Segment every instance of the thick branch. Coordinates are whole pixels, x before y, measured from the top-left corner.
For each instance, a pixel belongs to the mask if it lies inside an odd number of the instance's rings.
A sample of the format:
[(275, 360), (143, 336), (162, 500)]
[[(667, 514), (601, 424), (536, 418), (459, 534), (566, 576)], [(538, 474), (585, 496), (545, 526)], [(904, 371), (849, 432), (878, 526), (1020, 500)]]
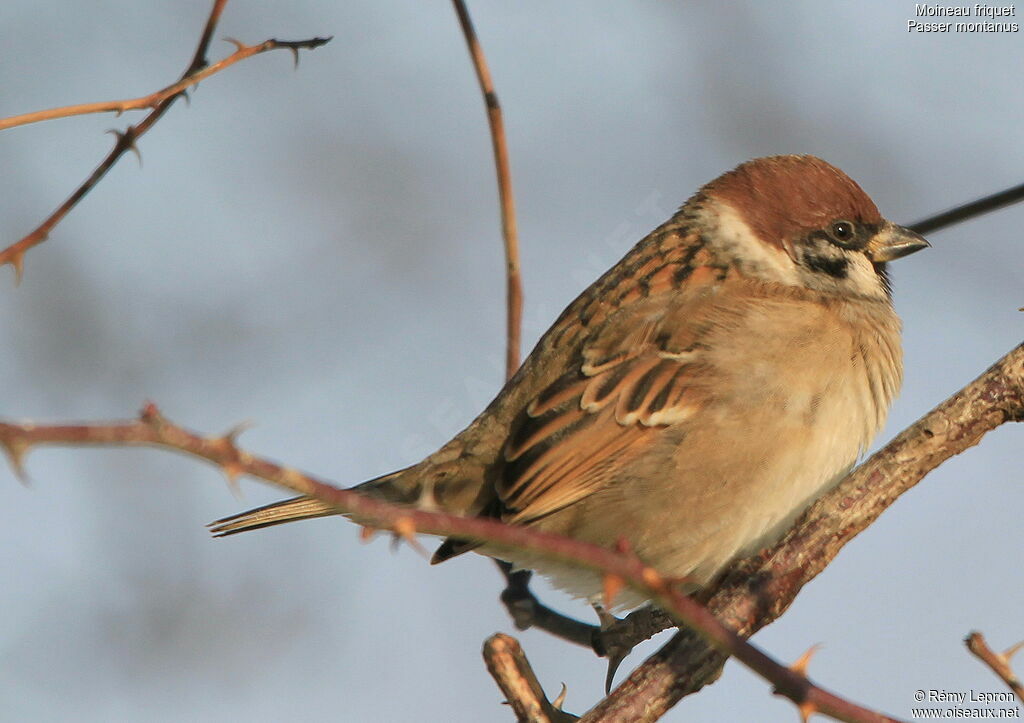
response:
[[(848, 475), (841, 484), (815, 503), (771, 551), (737, 563), (706, 601), (710, 611), (744, 638), (778, 618), (789, 606), (800, 589), (826, 567), (844, 545), (874, 521), (896, 499), (944, 461), (978, 443), (986, 433), (1007, 421), (1024, 421), (1024, 344), (1008, 353), (971, 384), (935, 408)], [(606, 699), (582, 719), (586, 721), (654, 721), (681, 699), (715, 679), (726, 658), (690, 631), (682, 631), (636, 670)]]
[(484, 644), (483, 655), (488, 670), (502, 691), (520, 723), (570, 723), (578, 718), (558, 709), (548, 701), (543, 690), (518, 642), (512, 637), (499, 633), (487, 639)]

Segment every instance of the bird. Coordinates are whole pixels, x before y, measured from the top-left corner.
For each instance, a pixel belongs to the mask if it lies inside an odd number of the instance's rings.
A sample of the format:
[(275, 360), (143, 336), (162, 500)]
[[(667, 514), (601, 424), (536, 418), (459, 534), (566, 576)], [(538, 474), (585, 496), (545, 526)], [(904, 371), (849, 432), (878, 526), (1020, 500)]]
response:
[[(492, 402), (461, 432), (422, 462), (355, 486), (357, 491), (403, 506), (473, 517), (490, 517), (610, 548), (623, 539), (642, 561), (696, 591), (708, 585), (735, 559), (754, 553), (780, 538), (802, 511), (848, 472), (882, 427), (902, 381), (901, 323), (893, 307), (888, 263), (930, 246), (920, 234), (885, 220), (863, 188), (839, 169), (812, 155), (786, 155), (751, 159), (708, 183), (568, 305)], [(530, 553), (489, 549), (486, 544), (450, 538), (443, 541), (431, 560), (438, 564), (471, 549), (541, 573), (557, 587), (597, 605), (603, 590), (602, 574)], [(209, 526), (219, 536), (340, 512), (315, 498), (300, 496), (221, 519)], [(629, 609), (647, 602), (642, 592), (623, 590), (612, 609)]]

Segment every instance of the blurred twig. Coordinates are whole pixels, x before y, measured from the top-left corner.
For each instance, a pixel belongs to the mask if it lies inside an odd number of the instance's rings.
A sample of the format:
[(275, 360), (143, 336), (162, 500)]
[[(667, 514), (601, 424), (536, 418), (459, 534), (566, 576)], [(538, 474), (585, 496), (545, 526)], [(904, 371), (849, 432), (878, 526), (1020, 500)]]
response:
[(330, 38), (314, 38), (300, 41), (284, 41), (269, 39), (261, 43), (249, 46), (235, 40), (228, 40), (236, 46), (235, 52), (214, 64), (205, 67), (156, 92), (133, 99), (96, 102), (72, 105), (27, 113), (0, 119), (0, 131), (23, 125), (62, 118), (98, 113), (113, 112), (119, 115), (132, 110), (154, 109), (172, 96), (176, 96), (205, 79), (249, 57), (276, 49), (288, 49), (297, 55), (299, 49), (312, 49), (329, 42)]
[[(150, 113), (136, 125), (127, 127), (123, 132), (115, 132), (116, 140), (113, 148), (82, 184), (54, 211), (37, 227), (21, 239), (0, 252), (0, 266), (10, 264), (14, 270), (16, 283), (20, 283), (23, 274), (25, 253), (31, 248), (45, 241), (52, 229), (64, 219), (67, 215), (102, 179), (126, 151), (132, 150), (137, 152), (136, 143), (167, 111), (175, 101), (185, 93), (179, 90), (159, 101)], [(208, 65), (206, 53), (227, 0), (214, 0), (213, 6), (205, 24), (195, 53), (177, 85), (200, 72)], [(288, 41), (278, 47), (288, 47), (297, 53), (298, 47), (315, 47), (327, 41), (319, 38), (297, 44)], [(262, 52), (271, 48), (255, 51)]]
[(506, 379), (510, 379), (519, 366), (522, 306), (522, 293), (517, 228), (507, 145), (501, 109), (482, 48), (476, 35), (470, 16), (463, 0), (452, 0), (470, 53), (485, 103), (492, 142), (500, 200), (501, 222), (505, 254), (507, 285), (507, 318)]
[[(483, 49), (476, 34), (468, 9), (462, 0), (452, 0), (477, 77), (486, 108), (498, 185), (502, 234), (504, 245), (506, 277), (506, 380), (511, 379), (520, 364), (521, 330), (523, 298), (515, 208), (506, 137), (501, 109)], [(528, 588), (532, 573), (528, 570), (514, 570), (510, 564), (500, 560), (495, 562), (505, 579), (507, 585), (500, 598), (518, 628), (524, 630), (535, 626), (569, 641), (588, 646), (598, 628), (561, 614), (542, 604)]]

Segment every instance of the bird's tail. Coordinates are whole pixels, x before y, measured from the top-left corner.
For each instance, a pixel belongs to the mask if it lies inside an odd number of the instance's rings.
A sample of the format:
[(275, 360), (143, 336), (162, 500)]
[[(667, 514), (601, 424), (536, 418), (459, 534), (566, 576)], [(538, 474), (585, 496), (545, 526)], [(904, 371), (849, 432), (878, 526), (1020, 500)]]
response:
[[(221, 537), (295, 521), (342, 514), (334, 507), (317, 499), (306, 496), (298, 496), (217, 520), (208, 526), (214, 536)], [(399, 504), (415, 504), (421, 493), (412, 467), (359, 484), (355, 489), (387, 501)]]

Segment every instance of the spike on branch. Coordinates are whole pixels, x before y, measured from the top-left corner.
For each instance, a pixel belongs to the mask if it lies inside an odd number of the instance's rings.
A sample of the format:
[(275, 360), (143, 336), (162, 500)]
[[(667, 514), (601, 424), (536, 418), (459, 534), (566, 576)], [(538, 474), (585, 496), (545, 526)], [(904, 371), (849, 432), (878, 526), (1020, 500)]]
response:
[(611, 607), (614, 600), (625, 585), (625, 581), (621, 576), (611, 573), (605, 573), (602, 580), (603, 592), (603, 604), (606, 609)]
[(552, 707), (559, 711), (563, 710), (563, 706), (567, 696), (567, 687), (564, 681), (561, 685), (561, 689), (558, 695), (551, 703)]
[(242, 493), (238, 480), (245, 473), (245, 469), (241, 462), (241, 453), (236, 444), (239, 435), (252, 426), (250, 422), (242, 422), (229, 429), (223, 436), (209, 440), (212, 446), (219, 451), (225, 460), (220, 467), (226, 478), (229, 487), (236, 498), (242, 499)]
[(148, 425), (156, 427), (162, 425), (165, 421), (156, 404), (152, 402), (146, 402), (140, 412), (140, 420)]
[(24, 460), (28, 452), (32, 448), (30, 444), (22, 440), (10, 439), (0, 439), (0, 444), (3, 448), (13, 471), (21, 483), (27, 485), (29, 481), (27, 473), (24, 464)]
[(808, 650), (801, 655), (801, 657), (789, 666), (790, 670), (791, 670), (806, 678), (808, 666), (811, 660), (821, 647), (819, 643), (811, 646)]
[(1008, 664), (1012, 659), (1024, 646), (1024, 639), (1009, 648), (1001, 654), (1003, 658)]
[(809, 723), (811, 716), (818, 711), (817, 707), (811, 700), (806, 700), (796, 706), (797, 707), (802, 723)]
[(23, 278), (24, 270), (24, 263), (25, 251), (21, 249), (12, 249), (6, 262), (14, 269), (15, 282), (15, 286), (19, 286)]
[(142, 158), (141, 153), (136, 143), (137, 136), (133, 127), (129, 126), (125, 131), (121, 131), (114, 129), (109, 129), (106, 132), (115, 136), (117, 146), (132, 152), (136, 157), (140, 167), (142, 166)]
[(399, 541), (404, 541), (418, 553), (425, 557), (429, 557), (428, 553), (420, 543), (416, 537), (416, 529), (415, 524), (411, 518), (407, 517), (400, 517), (393, 523), (393, 544), (396, 548)]

